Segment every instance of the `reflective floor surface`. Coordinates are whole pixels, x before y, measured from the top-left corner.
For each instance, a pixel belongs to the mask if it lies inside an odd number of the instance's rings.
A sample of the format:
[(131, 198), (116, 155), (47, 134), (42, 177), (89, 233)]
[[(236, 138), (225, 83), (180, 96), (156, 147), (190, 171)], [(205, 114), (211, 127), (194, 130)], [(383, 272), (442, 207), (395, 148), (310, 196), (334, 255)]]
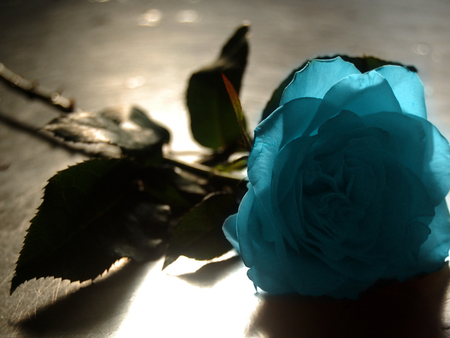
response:
[[(365, 54), (416, 66), (425, 85), (430, 120), (438, 126), (445, 136), (450, 138), (450, 0), (341, 0), (226, 0), (102, 0), (0, 0), (0, 62), (23, 76), (74, 99), (77, 107), (92, 111), (114, 106), (140, 105), (154, 118), (173, 129), (173, 151), (198, 150), (189, 133), (184, 96), (189, 75), (215, 58), (223, 42), (245, 19), (251, 22), (250, 56), (241, 98), (251, 129), (256, 126), (261, 111), (274, 89), (291, 70), (313, 56), (341, 53), (358, 56)], [(43, 102), (25, 96), (4, 83), (0, 83), (0, 335), (6, 337), (352, 337), (381, 336), (382, 329), (392, 333), (392, 337), (444, 337), (446, 325), (450, 326), (447, 304), (448, 269), (401, 286), (392, 285), (358, 303), (336, 302), (298, 298), (272, 298), (256, 293), (239, 259), (224, 260), (201, 268), (197, 262), (181, 260), (165, 272), (161, 272), (162, 261), (137, 264), (123, 260), (117, 263), (110, 272), (95, 281), (82, 284), (50, 279), (28, 282), (9, 295), (10, 282), (26, 230), (39, 204), (46, 181), (56, 172), (85, 159), (85, 155), (68, 151), (29, 131), (42, 126), (56, 115), (56, 110)]]

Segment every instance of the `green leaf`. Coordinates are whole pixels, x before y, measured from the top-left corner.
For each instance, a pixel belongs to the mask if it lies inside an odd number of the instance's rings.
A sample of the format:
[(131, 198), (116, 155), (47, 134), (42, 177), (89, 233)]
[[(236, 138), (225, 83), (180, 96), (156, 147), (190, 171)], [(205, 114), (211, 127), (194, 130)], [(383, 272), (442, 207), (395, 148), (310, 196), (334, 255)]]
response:
[(170, 141), (170, 135), (168, 130), (150, 119), (147, 116), (144, 112), (136, 107), (132, 107), (130, 111), (125, 111), (117, 109), (111, 109), (93, 113), (81, 111), (62, 115), (46, 125), (44, 129), (51, 132), (56, 136), (62, 138), (66, 141), (70, 141), (84, 143), (102, 143), (111, 144), (120, 147), (123, 153), (126, 154), (145, 158), (149, 158), (160, 153), (162, 145)]
[(246, 123), (244, 114), (242, 108), (241, 102), (238, 94), (232, 83), (228, 79), (223, 73), (222, 76), (227, 92), (229, 96), (240, 127), (241, 131), (242, 138), (248, 151), (251, 151), (252, 145), (248, 136), (246, 129)]
[[(345, 61), (353, 63), (358, 70), (362, 73), (364, 73), (385, 65), (393, 65), (404, 66), (403, 64), (396, 62), (391, 61), (387, 61), (373, 57), (369, 56), (359, 57), (352, 57), (345, 55), (337, 55), (331, 56), (319, 57), (316, 59), (330, 59), (335, 58), (339, 56)], [(292, 81), (294, 76), (296, 72), (302, 69), (306, 66), (309, 61), (305, 61), (302, 65), (295, 69), (289, 74), (287, 78), (283, 80), (276, 90), (275, 90), (263, 111), (261, 121), (268, 117), (274, 110), (278, 108), (283, 92), (287, 85)], [(416, 68), (412, 66), (405, 66), (412, 71), (417, 72)]]
[(199, 260), (209, 260), (218, 257), (232, 249), (231, 245), (225, 237), (222, 230), (222, 225), (226, 218), (237, 211), (238, 204), (236, 198), (233, 194), (218, 193), (211, 195), (186, 213), (174, 230), (170, 240), (164, 264), (164, 268), (174, 262), (178, 257), (182, 255)]
[(130, 160), (119, 160), (95, 159), (78, 164), (60, 172), (50, 179), (45, 189), (44, 199), (27, 232), (11, 285), (11, 293), (22, 283), (30, 279), (52, 276), (75, 281), (83, 281), (95, 278), (106, 270), (118, 259), (125, 257), (140, 259), (153, 257), (161, 246), (161, 241), (167, 234), (170, 209), (166, 206), (156, 203), (151, 196), (141, 190), (136, 178), (143, 168)]
[[(245, 25), (238, 28), (234, 34), (224, 46), (218, 59), (212, 64), (198, 71), (191, 76), (187, 92), (187, 105), (189, 110), (191, 122), (191, 128), (194, 139), (203, 146), (216, 150), (220, 148), (226, 148), (239, 142), (242, 135), (241, 128), (235, 113), (226, 88), (222, 78), (222, 73), (227, 77), (235, 89), (238, 94), (240, 90), (243, 76), (246, 67), (249, 48), (247, 37), (249, 29), (249, 25)], [(245, 125), (245, 118), (243, 122)]]

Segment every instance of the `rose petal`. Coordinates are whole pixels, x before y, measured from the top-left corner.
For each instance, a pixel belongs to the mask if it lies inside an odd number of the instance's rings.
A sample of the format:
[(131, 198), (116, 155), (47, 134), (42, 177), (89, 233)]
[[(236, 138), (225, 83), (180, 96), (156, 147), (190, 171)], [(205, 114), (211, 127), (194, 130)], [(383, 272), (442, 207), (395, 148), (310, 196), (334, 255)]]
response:
[[(256, 241), (265, 242), (262, 235), (260, 239), (258, 236), (262, 231), (256, 227), (252, 226), (255, 221), (257, 221), (258, 215), (257, 213), (253, 215), (255, 217), (249, 217), (252, 210), (255, 196), (251, 188), (249, 190), (245, 195), (239, 206), (239, 209), (237, 214), (228, 218), (225, 222), (223, 228), (225, 235), (236, 250), (241, 256), (246, 266), (252, 266), (254, 263), (254, 253), (257, 248), (255, 247), (254, 242)], [(256, 231), (256, 235), (249, 236), (249, 227)], [(244, 245), (240, 245), (242, 241)]]
[(319, 296), (328, 294), (338, 286), (346, 281), (347, 277), (330, 268), (330, 266), (315, 256), (305, 251), (297, 253), (287, 246), (281, 241), (277, 241), (276, 251), (279, 258), (279, 263), (282, 267), (292, 286), (296, 292), (313, 296)]
[(389, 83), (402, 109), (403, 113), (411, 114), (426, 119), (427, 117), (427, 113), (424, 94), (424, 88), (422, 83), (417, 74), (409, 70), (405, 67), (395, 66), (385, 66), (374, 70), (384, 77)]
[[(321, 104), (321, 100), (310, 98), (306, 98), (292, 101), (274, 111), (270, 116), (257, 126), (254, 132), (255, 141), (253, 149), (248, 160), (248, 173), (250, 182), (254, 185), (258, 184), (261, 177), (267, 177), (267, 173), (272, 171), (272, 167), (278, 152), (287, 142), (302, 135), (310, 123), (316, 111)], [(256, 165), (259, 169), (253, 173), (252, 169)]]
[(443, 200), (448, 193), (450, 186), (450, 172), (449, 168), (450, 158), (450, 145), (446, 138), (444, 138), (437, 128), (428, 121), (418, 118), (417, 120), (422, 122), (428, 139), (427, 145), (424, 156), (424, 174), (423, 181), (425, 185), (430, 192), (431, 197), (437, 200)]
[[(295, 100), (290, 102), (274, 112), (255, 129), (255, 140), (254, 147), (249, 157), (248, 164), (248, 177), (250, 182), (266, 216), (273, 224), (277, 224), (277, 219), (274, 214), (272, 190), (272, 177), (273, 165), (276, 160), (279, 151), (288, 140), (297, 137), (307, 127), (313, 115), (310, 113), (315, 111), (320, 104), (320, 100), (311, 98)], [(285, 232), (283, 233), (293, 246), (295, 242), (291, 234)], [(255, 166), (258, 170), (252, 170)]]
[(240, 256), (240, 247), (239, 242), (237, 236), (237, 215), (239, 214), (233, 214), (226, 219), (223, 225), (223, 231), (225, 235), (225, 236), (230, 243), (238, 253)]
[(375, 71), (358, 75), (351, 75), (340, 81), (327, 92), (314, 118), (305, 133), (312, 133), (329, 119), (336, 115), (343, 110), (347, 110), (361, 116), (382, 112), (397, 112), (401, 113), (401, 108), (387, 80)]
[(282, 95), (280, 106), (295, 99), (309, 97), (322, 99), (328, 90), (336, 83), (348, 75), (357, 74), (361, 74), (361, 72), (351, 63), (344, 61), (339, 57), (327, 60), (319, 59), (315, 59), (309, 62), (304, 68), (297, 72), (296, 72), (292, 81), (285, 89)]
[(414, 267), (416, 263), (416, 258), (421, 244), (425, 242), (429, 234), (428, 224), (431, 222), (434, 216), (434, 206), (425, 187), (418, 177), (406, 167), (399, 165), (397, 159), (387, 154), (383, 161), (386, 168), (386, 184), (382, 199), (383, 206), (381, 210), (383, 217), (380, 227), (381, 232), (377, 239), (378, 245), (371, 249), (371, 252), (362, 253), (368, 257), (383, 255), (394, 265), (401, 266), (407, 266)]
[[(297, 226), (298, 214), (296, 216), (295, 211), (299, 212), (296, 204), (301, 196), (295, 196), (295, 182), (304, 158), (315, 138), (307, 138), (299, 137), (286, 144), (279, 153), (273, 166), (272, 174), (271, 191), (273, 202), (271, 207), (277, 220), (277, 227), (282, 234), (294, 249), (299, 241), (293, 238), (303, 238), (305, 234), (300, 226)], [(286, 206), (292, 206), (293, 208), (286, 214)], [(286, 201), (286, 205), (282, 205)]]
[(245, 265), (250, 268), (248, 272), (249, 278), (258, 286), (264, 290), (273, 293), (288, 293), (294, 291), (279, 263), (275, 250), (274, 238), (270, 238), (269, 230), (274, 224), (268, 224), (267, 219), (261, 220), (261, 211), (258, 206), (258, 201), (255, 197), (251, 186), (240, 205), (238, 214), (231, 216), (226, 220), (223, 228), (225, 235), (241, 256)]
[(231, 237), (233, 245), (242, 256), (244, 261), (247, 266), (253, 266), (254, 253), (265, 249), (260, 247), (265, 242), (274, 242), (277, 236), (276, 223), (272, 223), (254, 192), (253, 187), (249, 183), (249, 188), (241, 202), (239, 208), (236, 218), (227, 219), (224, 227), (225, 235)]
[(247, 273), (248, 277), (259, 287), (263, 290), (271, 294), (283, 294), (296, 292), (296, 290), (290, 281), (290, 279), (283, 267), (275, 250), (275, 245), (267, 245), (263, 250), (259, 251), (257, 256), (255, 256), (254, 265), (250, 267), (249, 271)]
[(449, 217), (450, 217), (447, 205), (445, 199), (435, 209), (435, 216), (431, 224), (429, 225), (431, 233), (425, 243), (421, 247), (418, 262), (418, 268), (414, 271), (405, 271), (402, 277), (400, 276), (403, 280), (407, 278), (412, 274), (416, 275), (421, 272), (430, 273), (438, 270), (445, 264), (444, 260), (449, 256), (450, 244), (450, 234)]
[(414, 172), (422, 180), (435, 204), (436, 205), (442, 201), (448, 193), (450, 188), (450, 172), (448, 165), (450, 158), (450, 146), (448, 142), (440, 133), (435, 126), (428, 121), (419, 117), (412, 115), (408, 115), (384, 113), (379, 113), (366, 116), (364, 118), (365, 123), (382, 129), (388, 132), (397, 142), (401, 148), (401, 154), (400, 161)]

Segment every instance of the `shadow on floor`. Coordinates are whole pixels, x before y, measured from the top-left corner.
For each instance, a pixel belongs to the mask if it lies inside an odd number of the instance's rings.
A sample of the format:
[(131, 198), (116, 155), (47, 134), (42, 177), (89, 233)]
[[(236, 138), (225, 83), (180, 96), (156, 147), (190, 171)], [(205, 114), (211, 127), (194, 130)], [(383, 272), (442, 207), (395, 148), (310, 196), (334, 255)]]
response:
[(222, 261), (210, 263), (205, 265), (198, 270), (192, 273), (189, 273), (177, 276), (178, 278), (183, 280), (193, 285), (200, 287), (212, 287), (224, 278), (230, 273), (234, 271), (241, 266), (242, 262), (241, 258), (238, 256), (234, 256), (230, 258)]
[(109, 332), (114, 332), (121, 323), (134, 293), (138, 288), (143, 279), (156, 263), (137, 263), (130, 261), (118, 271), (107, 277), (61, 299), (50, 305), (38, 310), (36, 314), (15, 324), (22, 334), (38, 337), (50, 336), (58, 334), (64, 335)]
[(393, 282), (381, 288), (366, 293), (357, 300), (340, 300), (328, 298), (283, 295), (277, 296), (261, 295), (261, 307), (257, 310), (253, 323), (249, 329), (250, 335), (263, 332), (265, 338), (292, 338), (296, 337), (309, 338), (361, 338), (383, 337), (396, 338), (440, 338), (449, 337), (441, 320), (443, 307), (447, 297), (446, 293), (450, 277), (450, 271), (448, 265), (441, 270), (423, 277), (414, 278), (403, 283)]

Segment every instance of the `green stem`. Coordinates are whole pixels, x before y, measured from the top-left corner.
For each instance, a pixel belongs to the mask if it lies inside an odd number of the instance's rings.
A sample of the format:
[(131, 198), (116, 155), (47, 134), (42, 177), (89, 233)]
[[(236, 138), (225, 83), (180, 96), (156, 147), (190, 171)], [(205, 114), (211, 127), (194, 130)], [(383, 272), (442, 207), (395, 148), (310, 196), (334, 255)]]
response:
[(177, 167), (181, 169), (196, 175), (212, 180), (220, 184), (232, 186), (236, 186), (242, 183), (245, 179), (241, 177), (227, 173), (221, 172), (210, 167), (196, 163), (188, 163), (172, 158), (168, 157), (164, 157), (165, 162)]

